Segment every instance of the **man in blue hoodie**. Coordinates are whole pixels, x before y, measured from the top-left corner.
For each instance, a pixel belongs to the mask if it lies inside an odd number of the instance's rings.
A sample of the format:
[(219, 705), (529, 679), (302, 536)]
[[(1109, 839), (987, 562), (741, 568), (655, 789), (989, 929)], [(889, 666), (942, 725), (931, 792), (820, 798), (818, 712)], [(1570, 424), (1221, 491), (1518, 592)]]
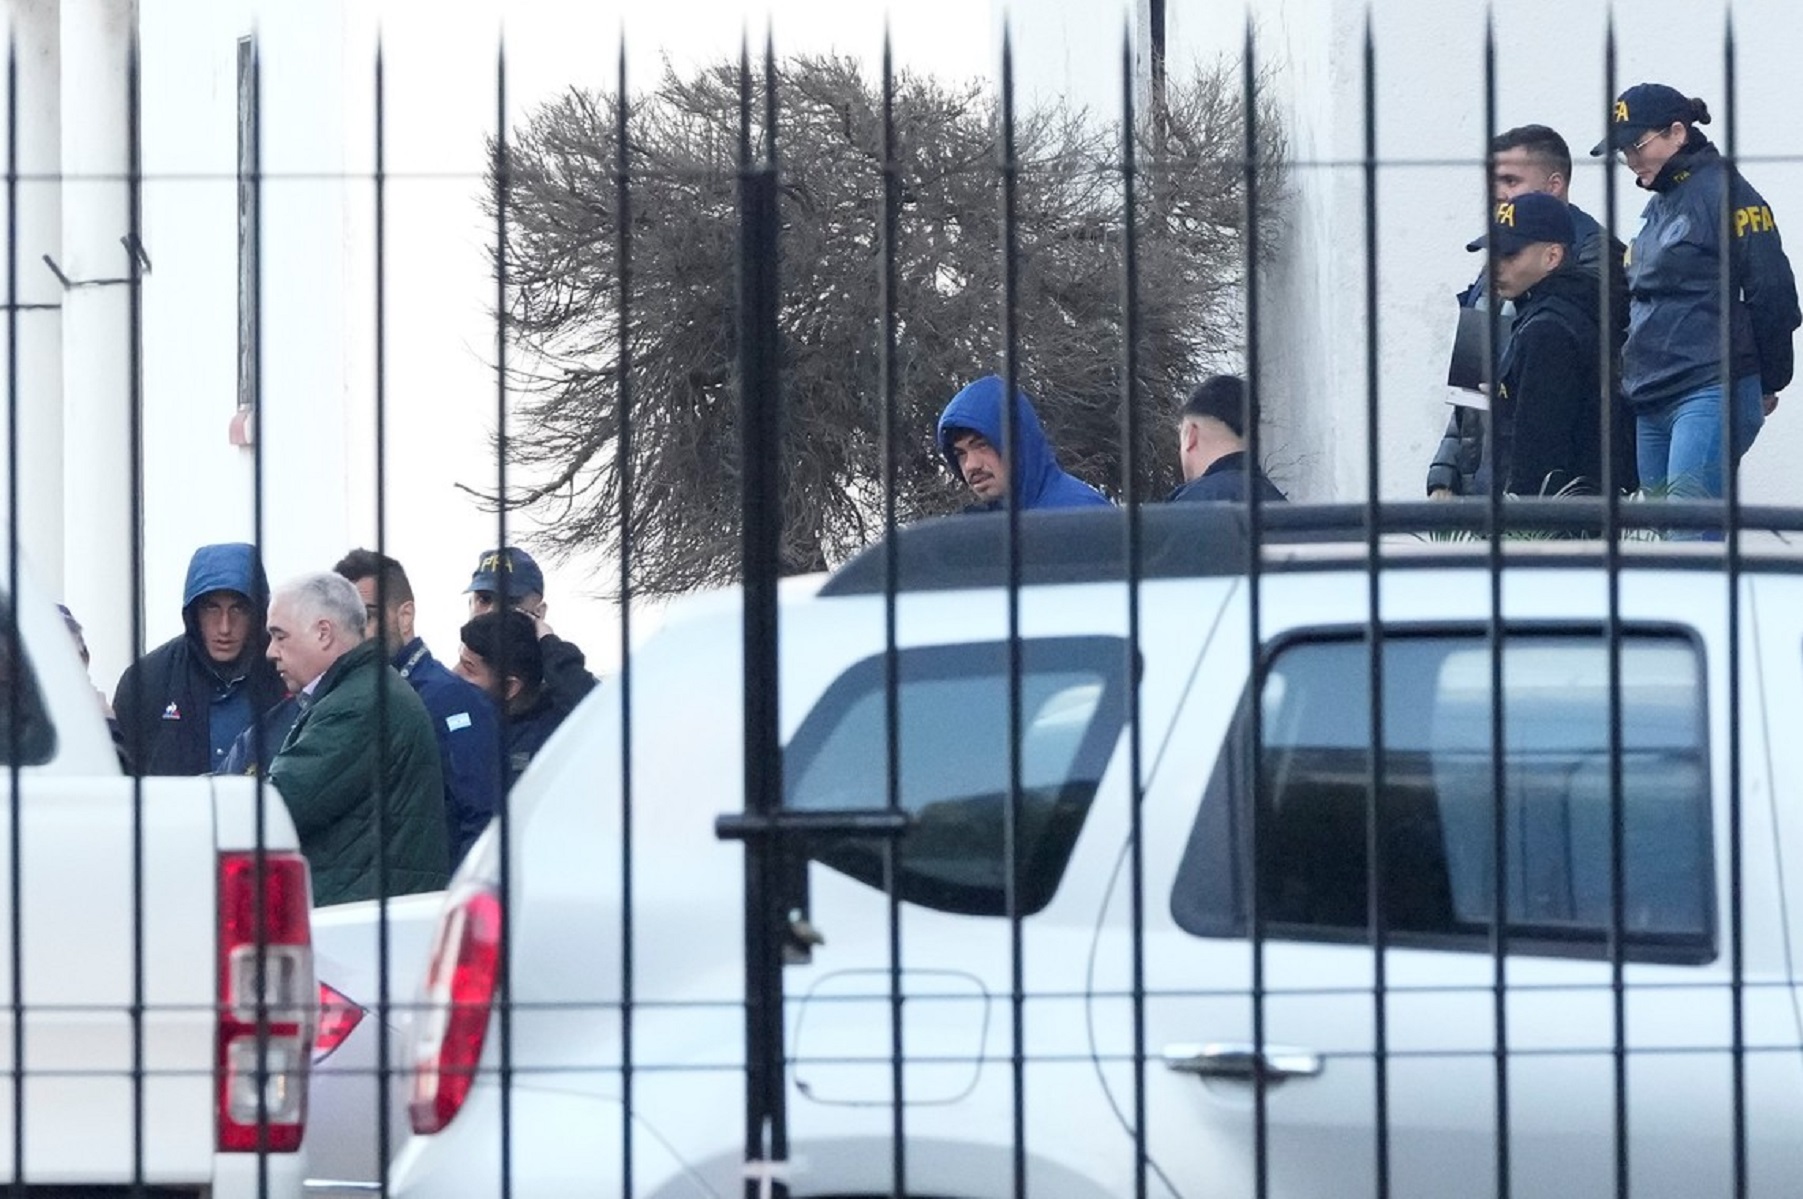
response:
[(1028, 396), (1016, 390), (1013, 416), (1014, 468), (1005, 460), (1002, 404), (1007, 386), (1001, 378), (991, 375), (976, 380), (957, 393), (942, 412), (937, 425), (937, 441), (955, 477), (971, 490), (977, 501), (965, 511), (1002, 511), (1010, 495), (1021, 510), (1107, 505), (1111, 502), (1093, 487), (1072, 476), (1060, 466)]
[(268, 584), (255, 548), (243, 542), (201, 546), (190, 560), (183, 592), (183, 633), (144, 655), (122, 674), (113, 701), (127, 761), (135, 773), (143, 775), (199, 775), (220, 768), (236, 738), (285, 694), (275, 668), (265, 659)]

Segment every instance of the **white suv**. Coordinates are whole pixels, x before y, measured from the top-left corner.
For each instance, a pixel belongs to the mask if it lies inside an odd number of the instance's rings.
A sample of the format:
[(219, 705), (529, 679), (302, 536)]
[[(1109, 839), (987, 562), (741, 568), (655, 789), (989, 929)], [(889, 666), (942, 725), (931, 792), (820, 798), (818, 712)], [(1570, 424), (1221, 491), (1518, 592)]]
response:
[[(1376, 581), (1382, 624), (1382, 955), (1374, 951), (1366, 862), (1373, 733), (1366, 560), (1362, 545), (1271, 545), (1257, 575), (1263, 687), (1249, 694), (1253, 645), (1241, 515), (1199, 506), (1146, 512), (1137, 648), (1132, 644), (1119, 512), (1032, 515), (1020, 521), (1018, 990), (1001, 849), (1010, 784), (1010, 613), (999, 518), (959, 518), (906, 531), (897, 612), (901, 802), (915, 820), (899, 851), (899, 969), (893, 973), (881, 844), (853, 838), (818, 842), (790, 901), (825, 939), (784, 970), (791, 1193), (843, 1197), (892, 1193), (892, 989), (900, 994), (906, 1194), (969, 1199), (1015, 1194), (1015, 1105), (1021, 1105), (1026, 1193), (1056, 1199), (1113, 1199), (1135, 1186), (1134, 945), (1143, 945), (1145, 1142), (1152, 1193), (1206, 1199), (1254, 1195), (1262, 1089), (1269, 1196), (1314, 1199), (1374, 1193), (1381, 1026), (1390, 1196), (1494, 1195), (1501, 1128), (1515, 1195), (1614, 1193), (1617, 1051), (1622, 1057), (1632, 1195), (1683, 1197), (1730, 1193), (1736, 1137), (1733, 1065), (1743, 1065), (1749, 1193), (1790, 1196), (1803, 1172), (1803, 1027), (1791, 893), (1803, 864), (1803, 560), (1749, 544), (1738, 586), (1739, 647), (1729, 646), (1729, 587), (1720, 545), (1625, 544), (1616, 603), (1595, 542), (1510, 542), (1501, 579), (1503, 806), (1492, 803), (1492, 583), (1484, 544), (1386, 538)], [(609, 679), (548, 745), (514, 793), (506, 887), (494, 828), (453, 884), (417, 1032), (413, 1136), (392, 1179), (406, 1199), (501, 1194), (504, 1165), (513, 1195), (735, 1195), (744, 1189), (743, 847), (715, 838), (715, 817), (741, 809), (740, 611), (734, 592), (690, 601), (632, 659), (631, 845), (622, 842), (621, 680)], [(879, 549), (830, 578), (791, 582), (782, 593), (780, 694), (786, 802), (798, 810), (885, 806), (885, 562)], [(1138, 682), (1144, 928), (1134, 929), (1130, 687)], [(1731, 874), (1741, 875), (1742, 1034), (1734, 1034)], [(623, 993), (624, 859), (631, 854), (631, 995)], [(1626, 1042), (1618, 1040), (1610, 947), (1618, 916)], [(1494, 862), (1506, 870), (1499, 954)], [(1613, 762), (1619, 761), (1621, 837), (1613, 837)], [(501, 987), (503, 908), (511, 975)]]

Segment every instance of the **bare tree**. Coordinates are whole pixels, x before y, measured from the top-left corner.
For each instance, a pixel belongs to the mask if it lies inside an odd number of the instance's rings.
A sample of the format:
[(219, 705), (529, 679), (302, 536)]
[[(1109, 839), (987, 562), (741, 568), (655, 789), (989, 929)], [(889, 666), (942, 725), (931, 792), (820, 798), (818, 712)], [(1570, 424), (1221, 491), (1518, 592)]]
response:
[[(520, 409), (505, 450), (527, 482), (508, 500), (547, 519), (538, 543), (554, 552), (619, 550), (619, 339), (630, 337), (633, 590), (663, 596), (733, 580), (738, 569), (739, 495), (735, 299), (741, 77), (734, 63), (680, 77), (668, 68), (653, 91), (630, 99), (629, 137), (631, 305), (624, 331), (618, 302), (617, 95), (575, 89), (535, 111), (508, 144), (507, 309)], [(848, 58), (793, 57), (778, 69), (785, 490), (784, 570), (797, 573), (834, 564), (880, 536), (882, 505), (882, 113), (880, 87)], [(997, 102), (987, 88), (901, 75), (892, 105), (900, 199), (895, 243), (899, 515), (902, 521), (956, 510), (967, 498), (948, 476), (933, 439), (936, 415), (953, 391), (1002, 362), (1004, 245)], [(1057, 107), (1016, 114), (1016, 332), (1021, 375), (1067, 468), (1115, 496), (1123, 493), (1124, 296), (1121, 144), (1118, 127)], [(1176, 482), (1168, 415), (1199, 376), (1236, 360), (1246, 264), (1244, 127), (1238, 71), (1226, 65), (1173, 86), (1157, 138), (1140, 137), (1137, 372), (1144, 420), (1136, 491), (1155, 498)], [(1260, 99), (1257, 164), (1262, 245), (1272, 247), (1284, 149), (1279, 124)], [(761, 77), (752, 106), (754, 147), (763, 139)]]

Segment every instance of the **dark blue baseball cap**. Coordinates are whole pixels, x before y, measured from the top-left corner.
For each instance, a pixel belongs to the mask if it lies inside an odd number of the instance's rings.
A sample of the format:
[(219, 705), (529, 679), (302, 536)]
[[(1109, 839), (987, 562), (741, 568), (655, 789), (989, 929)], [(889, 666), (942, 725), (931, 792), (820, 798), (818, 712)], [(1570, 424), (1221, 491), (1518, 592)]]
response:
[(544, 578), (541, 570), (529, 554), (515, 547), (509, 546), (483, 553), (466, 592), (491, 592), (499, 594), (504, 590), (509, 598), (518, 599), (533, 593), (544, 595)]
[(1493, 243), (1500, 255), (1511, 255), (1532, 244), (1554, 243), (1570, 247), (1575, 243), (1575, 227), (1566, 203), (1547, 193), (1530, 192), (1498, 203), (1494, 208), (1489, 232), (1467, 244), (1468, 251), (1478, 251)]
[(1650, 131), (1664, 129), (1675, 123), (1690, 121), (1693, 111), (1692, 100), (1668, 85), (1641, 82), (1626, 89), (1615, 101), (1609, 134), (1590, 151), (1592, 157), (1631, 147)]

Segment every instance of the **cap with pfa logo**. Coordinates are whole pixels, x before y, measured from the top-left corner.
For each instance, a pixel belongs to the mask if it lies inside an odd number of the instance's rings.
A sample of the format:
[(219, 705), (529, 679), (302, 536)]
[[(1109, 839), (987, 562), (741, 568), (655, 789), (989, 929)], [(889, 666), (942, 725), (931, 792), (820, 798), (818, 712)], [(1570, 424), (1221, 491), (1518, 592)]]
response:
[(466, 592), (505, 592), (510, 597), (516, 599), (532, 593), (544, 594), (544, 580), (542, 571), (529, 554), (519, 548), (508, 546), (482, 553)]
[(1614, 103), (1609, 134), (1590, 151), (1593, 157), (1630, 147), (1648, 132), (1667, 128), (1674, 123), (1688, 121), (1692, 112), (1692, 101), (1671, 86), (1654, 83), (1640, 83), (1627, 88)]
[(1467, 244), (1468, 251), (1477, 251), (1493, 244), (1498, 255), (1511, 255), (1530, 245), (1541, 243), (1554, 243), (1570, 247), (1575, 241), (1575, 228), (1567, 204), (1546, 193), (1530, 192), (1499, 203), (1494, 207), (1489, 232)]

